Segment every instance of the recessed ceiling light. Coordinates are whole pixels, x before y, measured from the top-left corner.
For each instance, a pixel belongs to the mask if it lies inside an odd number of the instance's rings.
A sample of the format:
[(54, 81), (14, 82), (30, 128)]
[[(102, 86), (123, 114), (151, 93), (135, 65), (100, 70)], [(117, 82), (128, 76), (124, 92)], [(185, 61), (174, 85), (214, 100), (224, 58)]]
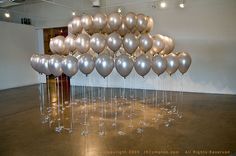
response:
[(184, 8), (185, 7), (184, 3), (180, 3), (179, 6), (180, 8)]
[(117, 12), (120, 13), (122, 12), (122, 9), (120, 8), (118, 8)]
[(162, 8), (166, 8), (167, 7), (167, 3), (165, 1), (161, 1), (160, 6)]
[(72, 14), (72, 16), (75, 16), (76, 14), (77, 13), (73, 11)]
[(5, 12), (4, 15), (6, 18), (10, 18), (10, 13), (9, 12)]

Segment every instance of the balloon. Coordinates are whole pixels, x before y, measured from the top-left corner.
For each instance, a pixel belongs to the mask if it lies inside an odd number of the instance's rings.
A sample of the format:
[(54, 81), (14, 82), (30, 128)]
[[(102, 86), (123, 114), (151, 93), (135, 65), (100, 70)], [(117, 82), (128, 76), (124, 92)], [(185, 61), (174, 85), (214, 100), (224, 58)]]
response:
[(106, 39), (104, 35), (99, 33), (96, 33), (91, 36), (90, 45), (94, 52), (98, 53), (98, 54), (102, 52), (105, 48), (106, 44)]
[(152, 60), (152, 69), (159, 77), (164, 71), (165, 73), (165, 71), (167, 67), (167, 62), (165, 57), (161, 55), (155, 55)]
[(54, 44), (53, 48), (54, 46), (53, 50), (54, 49), (56, 53), (60, 54), (64, 54), (66, 49), (65, 50), (65, 46), (64, 42), (65, 38), (62, 36), (58, 36), (54, 38), (53, 46)]
[(70, 52), (72, 52), (76, 49), (75, 44), (75, 35), (71, 34), (69, 34), (65, 39), (64, 43), (65, 45), (65, 49)]
[(170, 76), (177, 71), (177, 70), (179, 66), (179, 61), (177, 56), (175, 55), (177, 54), (172, 53), (168, 54), (166, 57), (165, 55), (167, 62), (167, 67), (166, 71)]
[(139, 43), (139, 42), (136, 36), (130, 33), (126, 34), (123, 40), (123, 45), (124, 49), (128, 52), (126, 53), (133, 54), (138, 47)]
[(165, 43), (160, 35), (156, 35), (154, 36), (153, 37), (153, 45), (152, 49), (154, 52), (155, 53), (159, 53), (164, 49), (165, 45)]
[(80, 71), (86, 75), (86, 76), (92, 72), (94, 68), (95, 65), (94, 58), (91, 54), (87, 53), (85, 54), (83, 54), (78, 62), (78, 64)]
[(162, 39), (164, 41), (165, 45), (164, 49), (159, 53), (163, 55), (165, 54), (168, 54), (172, 52), (174, 48), (174, 43), (173, 39), (170, 38), (166, 36), (159, 35)]
[(123, 38), (129, 31), (125, 24), (124, 23), (123, 21), (122, 24), (119, 29), (118, 32)]
[(54, 41), (55, 43), (55, 38), (51, 38), (49, 43), (49, 47), (52, 53), (56, 53), (55, 48)]
[(151, 62), (149, 58), (144, 54), (140, 54), (142, 55), (138, 56), (134, 64), (135, 69), (138, 74), (143, 77), (150, 71), (151, 67)]
[(131, 30), (134, 28), (135, 28), (135, 27), (137, 23), (137, 17), (135, 13), (131, 12), (130, 12), (128, 13), (127, 13), (124, 19), (125, 24), (128, 29)]
[(153, 46), (153, 42), (152, 37), (148, 34), (142, 34), (139, 39), (139, 46), (141, 50), (145, 52), (149, 51), (152, 47)]
[(94, 15), (93, 20), (93, 27), (97, 30), (101, 31), (106, 25), (107, 23), (107, 16), (105, 14), (101, 13), (98, 13)]
[(37, 54), (33, 54), (30, 59), (30, 61), (32, 68), (36, 71), (40, 73), (42, 73), (42, 71), (40, 71), (39, 65), (40, 67), (40, 62), (41, 56)]
[(102, 76), (105, 78), (107, 76), (111, 73), (114, 67), (114, 63), (112, 57), (107, 54), (103, 53), (99, 55), (95, 63), (97, 72)]
[(187, 72), (191, 64), (192, 60), (190, 55), (188, 55), (190, 54), (186, 52), (182, 52), (178, 54), (179, 66), (179, 71), (183, 74)]
[(68, 76), (71, 77), (75, 75), (77, 73), (78, 69), (77, 62), (79, 61), (74, 57), (69, 55), (67, 56), (62, 59), (61, 66), (63, 73)]
[(50, 71), (53, 75), (57, 77), (61, 75), (63, 72), (61, 66), (62, 57), (56, 54), (57, 55), (51, 55), (49, 61), (48, 66)]
[(70, 21), (67, 26), (68, 28), (68, 33), (74, 34), (72, 26), (72, 21)]
[(137, 17), (137, 26), (136, 24), (137, 29), (139, 32), (143, 32), (147, 27), (148, 23), (148, 18), (143, 14), (138, 14)]
[(126, 78), (131, 72), (133, 68), (133, 62), (131, 58), (126, 54), (122, 54), (116, 58), (115, 65), (117, 71), (122, 77)]
[(84, 29), (85, 30), (88, 32), (89, 30), (90, 32), (93, 26), (93, 20), (92, 16), (84, 14), (83, 16), (82, 14), (81, 21), (82, 26)]
[(116, 32), (111, 33), (109, 36), (108, 34), (107, 40), (107, 44), (110, 49), (114, 52), (115, 52), (121, 47), (122, 43), (122, 39), (120, 35)]
[(82, 54), (87, 52), (89, 50), (90, 46), (90, 39), (88, 35), (86, 34), (79, 34), (75, 40), (75, 46), (78, 51), (78, 52), (82, 53)]
[(75, 16), (71, 22), (71, 27), (69, 22), (68, 28), (68, 31), (73, 34), (76, 34), (81, 33), (83, 26), (82, 28), (81, 18), (77, 16), (76, 18)]
[(108, 18), (108, 23), (112, 31), (115, 31), (119, 29), (122, 23), (122, 18), (120, 14), (118, 13), (111, 13)]
[(154, 25), (153, 18), (148, 16), (147, 19), (148, 17), (148, 21), (147, 26), (145, 30), (146, 32), (150, 32), (152, 29)]
[(42, 71), (39, 73), (44, 73), (46, 75), (50, 75), (51, 73), (49, 69), (48, 64), (50, 57), (50, 55), (44, 55), (40, 56), (39, 62), (38, 66), (37, 66), (39, 71)]
[(73, 55), (77, 60), (79, 60), (81, 56), (81, 54), (80, 53), (76, 51)]

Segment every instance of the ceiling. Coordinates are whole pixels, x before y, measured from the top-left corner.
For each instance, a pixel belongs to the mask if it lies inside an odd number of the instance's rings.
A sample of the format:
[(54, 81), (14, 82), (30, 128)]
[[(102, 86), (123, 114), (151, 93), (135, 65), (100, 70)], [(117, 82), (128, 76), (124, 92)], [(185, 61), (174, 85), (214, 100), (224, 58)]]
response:
[(27, 4), (29, 4), (38, 3), (42, 1), (40, 0), (0, 0), (0, 8), (6, 8), (4, 9), (10, 8), (16, 6)]

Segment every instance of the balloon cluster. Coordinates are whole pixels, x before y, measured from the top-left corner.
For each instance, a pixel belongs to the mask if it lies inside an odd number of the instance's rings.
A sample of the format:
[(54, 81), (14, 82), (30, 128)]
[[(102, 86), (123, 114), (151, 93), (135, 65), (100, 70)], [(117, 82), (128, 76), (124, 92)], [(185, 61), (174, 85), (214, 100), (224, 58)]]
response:
[[(172, 38), (158, 34), (153, 36), (149, 34), (153, 27), (154, 22), (152, 18), (143, 14), (137, 14), (130, 12), (123, 16), (119, 13), (114, 12), (108, 15), (102, 13), (98, 13), (93, 16), (85, 14), (79, 17), (74, 17), (68, 25), (68, 37), (58, 36), (50, 40), (50, 50), (55, 54), (50, 56), (46, 55), (33, 55), (31, 58), (31, 64), (34, 69), (40, 73), (43, 73), (47, 75), (53, 74), (55, 76), (59, 76), (63, 73), (70, 77), (77, 73), (78, 69), (86, 75), (90, 74), (95, 67), (99, 74), (105, 78), (111, 73), (114, 67), (115, 67), (118, 73), (124, 78), (128, 76), (134, 67), (136, 71), (139, 75), (144, 77), (151, 69), (158, 75), (159, 75), (166, 71), (170, 76), (178, 70), (183, 74), (188, 70), (191, 64), (191, 58), (189, 54), (185, 52), (177, 53), (178, 54), (172, 53), (175, 46)], [(79, 56), (77, 57), (73, 56), (73, 54)]]

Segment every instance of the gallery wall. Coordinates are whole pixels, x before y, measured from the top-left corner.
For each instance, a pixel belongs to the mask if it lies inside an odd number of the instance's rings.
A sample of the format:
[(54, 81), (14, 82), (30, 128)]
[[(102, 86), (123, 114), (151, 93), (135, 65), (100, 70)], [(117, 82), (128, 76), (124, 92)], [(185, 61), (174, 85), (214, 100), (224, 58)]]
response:
[(17, 87), (29, 85), (38, 83), (38, 76), (33, 70), (30, 66), (29, 62), (31, 55), (35, 52), (36, 42), (36, 38), (35, 29), (33, 26), (29, 26), (18, 24), (3, 22), (0, 21), (0, 77), (0, 90)]
[[(234, 71), (236, 67), (236, 50), (236, 30), (235, 32), (236, 24), (235, 16), (236, 14), (236, 0), (186, 0), (186, 8), (182, 9), (177, 7), (177, 1), (167, 0), (168, 7), (165, 9), (155, 8), (153, 1), (138, 0), (133, 3), (135, 1), (129, 0), (119, 0), (101, 1), (106, 7), (91, 9), (89, 2), (82, 0), (79, 5), (73, 0), (67, 4), (73, 6), (81, 13), (93, 13), (97, 11), (110, 12), (121, 6), (124, 14), (129, 11), (137, 12), (141, 12), (154, 18), (155, 24), (152, 34), (158, 33), (171, 36), (175, 39), (176, 45), (176, 51), (188, 51), (192, 56), (193, 61), (189, 72), (183, 76), (178, 72), (171, 78), (164, 74), (158, 78), (152, 71), (144, 79), (133, 72), (125, 81), (117, 73), (115, 69), (106, 81), (95, 71), (87, 78), (79, 72), (73, 79), (71, 83), (78, 85), (84, 85), (118, 87), (125, 87), (155, 89), (178, 90), (182, 90), (192, 92), (217, 93), (230, 94), (236, 94), (236, 82), (235, 84), (236, 74)], [(49, 27), (53, 27), (66, 25), (71, 18), (71, 10), (58, 6), (42, 3), (39, 5), (32, 5), (23, 9), (28, 11), (32, 18), (37, 16), (37, 20), (32, 21), (38, 28)], [(24, 8), (19, 6), (17, 11), (20, 11)], [(63, 4), (64, 0), (58, 0), (58, 2)]]

